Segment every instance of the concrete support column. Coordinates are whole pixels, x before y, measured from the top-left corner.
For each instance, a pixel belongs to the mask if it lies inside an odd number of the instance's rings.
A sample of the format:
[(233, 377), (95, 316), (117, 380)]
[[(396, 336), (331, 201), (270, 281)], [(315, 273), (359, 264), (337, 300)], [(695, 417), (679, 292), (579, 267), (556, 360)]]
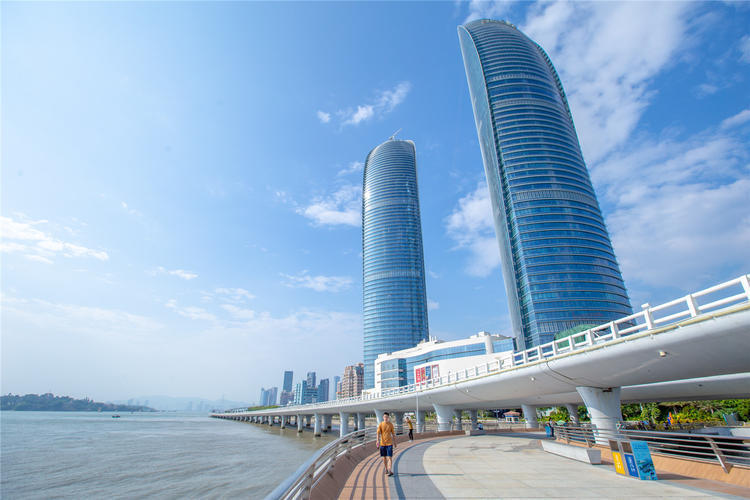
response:
[(324, 423), (323, 428), (324, 432), (331, 430), (332, 426), (332, 416), (331, 414), (327, 414), (325, 415), (324, 416)]
[(471, 423), (471, 429), (473, 430), (477, 430), (478, 428), (478, 410), (474, 409), (473, 410), (469, 410)]
[(285, 429), (287, 425), (287, 421), (288, 417), (286, 415), (282, 415), (281, 417), (280, 426), (282, 429)]
[(455, 417), (456, 421), (456, 429), (458, 430), (462, 430), (462, 410), (453, 409), (453, 416)]
[(314, 436), (321, 436), (321, 431), (322, 425), (323, 415), (316, 413), (314, 416)]
[(576, 424), (580, 424), (580, 421), (578, 413), (578, 405), (576, 404), (566, 404), (565, 406), (569, 413), (571, 421)]
[(383, 420), (383, 416), (385, 412), (385, 410), (381, 410), (375, 409), (375, 413), (378, 426)]
[(366, 425), (366, 414), (364, 413), (357, 413), (356, 416), (356, 424), (357, 430), (361, 430), (365, 429)]
[(297, 431), (299, 433), (303, 432), (303, 418), (301, 415), (297, 415), (296, 417)]
[(268, 418), (268, 422), (269, 426), (273, 426), (275, 421), (275, 417), (273, 416), (269, 416)]
[(451, 431), (451, 426), (453, 414), (453, 409), (445, 405), (433, 404), (436, 414), (438, 427), (438, 431)]
[(350, 413), (339, 412), (340, 424), (340, 437), (342, 437), (349, 433), (349, 421)]
[(531, 405), (522, 405), (522, 409), (523, 415), (526, 420), (525, 428), (535, 428), (539, 427), (536, 410), (536, 407)]
[(305, 427), (309, 428), (311, 425), (311, 420), (312, 416), (310, 415), (306, 415), (305, 418)]
[(418, 433), (423, 433), (425, 430), (425, 412), (426, 411), (422, 410), (421, 411), (417, 411), (415, 412), (416, 418), (416, 429)]
[[(613, 434), (617, 433), (617, 424), (622, 421), (621, 408), (620, 387), (605, 389), (590, 387), (577, 387), (576, 389), (580, 396), (581, 396), (591, 418), (591, 422), (597, 429), (606, 433)], [(607, 443), (606, 437), (597, 436), (596, 441), (603, 444)]]
[(404, 432), (404, 428), (403, 423), (404, 412), (395, 412), (391, 415), (393, 415), (393, 420), (396, 433), (402, 433)]

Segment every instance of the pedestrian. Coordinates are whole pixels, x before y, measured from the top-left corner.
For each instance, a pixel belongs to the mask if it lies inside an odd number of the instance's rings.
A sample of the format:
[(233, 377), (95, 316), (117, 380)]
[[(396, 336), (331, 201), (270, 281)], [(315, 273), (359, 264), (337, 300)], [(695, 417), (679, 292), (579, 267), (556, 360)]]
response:
[(408, 437), (410, 441), (413, 441), (414, 437), (413, 436), (413, 432), (414, 428), (412, 420), (407, 415), (406, 420), (409, 428)]
[(395, 447), (395, 430), (393, 425), (390, 421), (390, 416), (388, 412), (383, 413), (383, 421), (378, 425), (377, 432), (377, 446), (380, 452), (380, 456), (383, 457), (383, 461), (385, 468), (385, 474), (389, 476), (393, 476), (392, 465), (392, 460), (393, 450)]

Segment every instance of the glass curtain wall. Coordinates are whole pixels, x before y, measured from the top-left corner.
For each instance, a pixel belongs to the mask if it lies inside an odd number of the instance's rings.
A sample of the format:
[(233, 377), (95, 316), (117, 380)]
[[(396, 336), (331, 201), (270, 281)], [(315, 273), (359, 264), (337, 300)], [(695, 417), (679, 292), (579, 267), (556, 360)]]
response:
[(479, 20), (457, 27), (492, 205), (496, 232), (500, 248), (503, 274), (514, 334), (520, 339), (519, 346), (531, 347), (551, 341), (555, 334), (582, 324), (599, 324), (631, 314), (629, 299), (581, 150), (562, 85), (550, 60), (542, 48), (508, 22)]
[(378, 355), (412, 347), (428, 337), (428, 327), (420, 211), (418, 195), (415, 146), (412, 141), (391, 139), (373, 149), (367, 156), (364, 171), (362, 221), (363, 232), (364, 336), (364, 379), (365, 389), (374, 387), (374, 360)]

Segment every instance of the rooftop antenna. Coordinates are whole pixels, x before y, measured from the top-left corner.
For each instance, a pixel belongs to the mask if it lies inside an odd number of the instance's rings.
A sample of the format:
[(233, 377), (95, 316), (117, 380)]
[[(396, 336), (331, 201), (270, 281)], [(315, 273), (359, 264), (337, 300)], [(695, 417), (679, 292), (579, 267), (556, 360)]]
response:
[(388, 139), (391, 140), (395, 140), (396, 135), (403, 129), (401, 128), (400, 128)]

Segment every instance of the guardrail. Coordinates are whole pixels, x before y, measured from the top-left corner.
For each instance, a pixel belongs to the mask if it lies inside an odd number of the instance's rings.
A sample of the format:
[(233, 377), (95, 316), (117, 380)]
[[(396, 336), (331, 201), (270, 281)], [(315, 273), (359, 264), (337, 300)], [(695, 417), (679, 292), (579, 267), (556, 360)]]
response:
[[(323, 476), (334, 468), (336, 460), (343, 455), (359, 447), (374, 443), (376, 439), (376, 427), (369, 427), (350, 433), (330, 443), (316, 452), (313, 456), (300, 466), (295, 473), (290, 476), (265, 497), (265, 500), (301, 500), (308, 499), (313, 488)], [(437, 431), (437, 424), (426, 424), (423, 432), (430, 432)], [(401, 425), (395, 430), (399, 435), (403, 433)]]
[(710, 435), (685, 432), (671, 432), (630, 430), (622, 429), (616, 432), (581, 426), (566, 426), (554, 425), (556, 438), (570, 442), (584, 443), (590, 448), (598, 441), (613, 439), (625, 439), (646, 441), (652, 454), (660, 455), (683, 459), (712, 463), (718, 463), (726, 473), (733, 467), (750, 468), (750, 438), (731, 436)]
[[(339, 399), (327, 402), (281, 407), (279, 409), (293, 408), (292, 413), (304, 413), (307, 408), (324, 409), (328, 407), (363, 402), (433, 389), (460, 381), (470, 380), (509, 368), (518, 367), (621, 338), (677, 323), (686, 319), (716, 311), (720, 308), (750, 303), (750, 275), (746, 274), (739, 277), (714, 286), (656, 306), (644, 305), (642, 311), (542, 345), (521, 351), (509, 353), (505, 358), (486, 363), (424, 382), (396, 388), (367, 393), (357, 397)], [(229, 413), (247, 412), (247, 408), (238, 408), (224, 412)]]

